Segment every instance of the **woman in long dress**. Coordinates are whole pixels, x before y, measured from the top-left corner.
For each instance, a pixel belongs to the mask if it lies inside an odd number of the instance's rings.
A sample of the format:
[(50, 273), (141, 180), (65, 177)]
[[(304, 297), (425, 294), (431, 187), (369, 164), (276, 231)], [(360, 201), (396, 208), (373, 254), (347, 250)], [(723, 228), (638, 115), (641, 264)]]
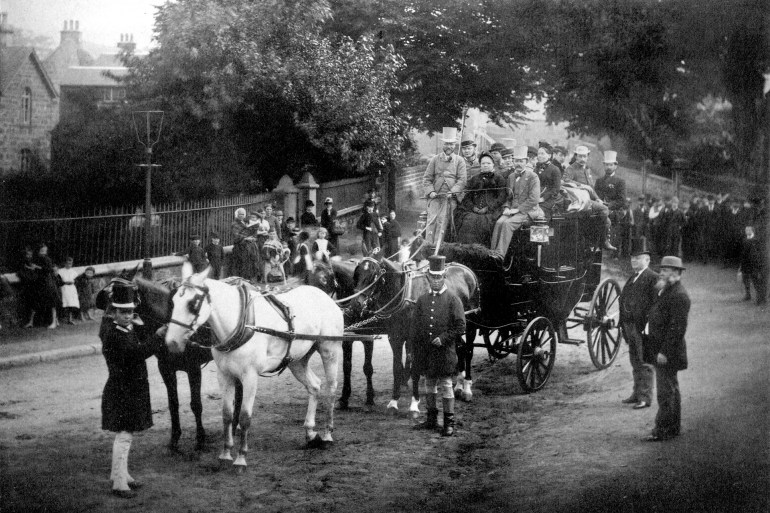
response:
[(485, 152), (479, 156), (480, 172), (469, 180), (466, 187), (465, 196), (455, 212), (455, 225), (457, 229), (457, 242), (465, 244), (478, 243), (490, 247), (492, 232), (496, 222), (502, 212), (502, 208), (507, 196), (507, 191), (504, 178), (494, 171), (495, 167), (493, 156)]
[(253, 279), (256, 275), (255, 268), (257, 262), (251, 262), (250, 254), (256, 251), (255, 237), (251, 233), (249, 227), (246, 222), (246, 211), (242, 208), (238, 208), (235, 212), (235, 219), (231, 225), (231, 233), (233, 237), (233, 249), (229, 274), (232, 276), (239, 276), (248, 279)]

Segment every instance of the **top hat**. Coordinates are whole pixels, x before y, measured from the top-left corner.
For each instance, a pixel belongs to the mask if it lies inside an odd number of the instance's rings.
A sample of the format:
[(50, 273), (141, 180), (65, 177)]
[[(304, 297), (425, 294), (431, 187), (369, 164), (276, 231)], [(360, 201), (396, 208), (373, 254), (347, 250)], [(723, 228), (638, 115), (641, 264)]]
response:
[(685, 270), (685, 268), (682, 264), (681, 258), (674, 256), (664, 256), (661, 261), (660, 266), (662, 268), (672, 268), (681, 270)]
[(443, 132), (441, 138), (442, 142), (449, 143), (455, 143), (457, 140), (457, 127), (443, 127)]
[(606, 163), (617, 163), (617, 152), (608, 150), (604, 152), (604, 158), (603, 162)]
[(333, 199), (331, 197), (328, 197), (324, 200), (324, 204), (331, 204), (333, 203)]
[(446, 257), (439, 255), (434, 255), (429, 257), (429, 274), (441, 276), (445, 273), (445, 267)]
[(513, 149), (511, 148), (506, 148), (500, 152), (501, 156), (505, 156), (512, 155), (513, 153)]
[(500, 143), (496, 142), (491, 145), (489, 152), (496, 152), (494, 151), (500, 152), (505, 149), (505, 146)]
[(474, 140), (470, 139), (466, 139), (461, 142), (461, 147), (476, 146), (477, 146), (476, 142)]
[(631, 240), (631, 250), (630, 252), (631, 256), (637, 256), (643, 254), (651, 255), (651, 253), (647, 246), (646, 237), (642, 236), (640, 237), (636, 237)]
[(589, 150), (586, 146), (580, 145), (575, 148), (575, 154), (578, 155), (587, 155), (591, 152)]
[(116, 308), (136, 308), (137, 304), (136, 297), (136, 288), (132, 283), (124, 280), (114, 280), (112, 285), (111, 302), (112, 306)]
[(528, 154), (528, 147), (526, 146), (518, 146), (514, 148), (513, 157), (515, 159), (527, 159), (528, 157), (527, 152)]

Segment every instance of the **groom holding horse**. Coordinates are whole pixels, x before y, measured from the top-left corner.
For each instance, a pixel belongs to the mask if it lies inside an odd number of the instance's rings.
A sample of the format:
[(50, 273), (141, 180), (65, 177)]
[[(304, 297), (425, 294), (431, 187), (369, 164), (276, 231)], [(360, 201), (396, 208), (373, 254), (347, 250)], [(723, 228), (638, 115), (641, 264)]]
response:
[(454, 396), (451, 378), (456, 371), (458, 361), (456, 347), (465, 331), (465, 316), (462, 303), (458, 297), (448, 290), (444, 282), (445, 256), (430, 256), (429, 261), (429, 270), (427, 274), (431, 291), (418, 299), (415, 306), (415, 314), (410, 338), (414, 352), (415, 375), (423, 373), (426, 377), (426, 390), (427, 420), (415, 427), (421, 429), (436, 429), (438, 414), (436, 396), (439, 388), (441, 389), (444, 417), (443, 436), (452, 436), (454, 432)]

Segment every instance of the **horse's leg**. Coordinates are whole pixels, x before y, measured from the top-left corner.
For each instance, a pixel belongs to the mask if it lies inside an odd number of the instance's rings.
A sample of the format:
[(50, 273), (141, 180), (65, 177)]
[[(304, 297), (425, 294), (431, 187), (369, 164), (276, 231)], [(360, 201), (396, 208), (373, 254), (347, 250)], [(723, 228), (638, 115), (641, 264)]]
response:
[(370, 340), (363, 342), (365, 356), (363, 370), (366, 377), (367, 384), (366, 399), (366, 406), (370, 407), (374, 405), (374, 396), (375, 394), (372, 381), (373, 371), (372, 359), (373, 357), (373, 349), (374, 341)]
[(235, 386), (235, 380), (232, 376), (226, 375), (220, 370), (217, 372), (220, 390), (222, 397), (223, 442), (223, 449), (219, 456), (219, 461), (232, 461), (231, 450), (233, 446), (233, 417)]
[(201, 368), (196, 363), (188, 368), (187, 372), (191, 398), (190, 406), (195, 418), (196, 428), (196, 443), (195, 450), (200, 451), (205, 448), (206, 435), (202, 420), (201, 382), (202, 382)]
[(476, 331), (475, 327), (468, 326), (466, 330), (466, 338), (463, 350), (463, 359), (457, 361), (463, 365), (464, 376), (463, 387), (461, 393), (461, 400), (468, 402), (472, 401), (472, 376), (471, 371)]
[(321, 388), (321, 384), (320, 380), (310, 368), (308, 365), (309, 358), (313, 352), (311, 351), (302, 358), (291, 363), (289, 367), (296, 379), (305, 386), (308, 393), (308, 406), (304, 426), (306, 433), (306, 441), (309, 447), (315, 447), (320, 445), (321, 439), (315, 428), (315, 420), (318, 402), (318, 398)]
[[(419, 411), (420, 393), (419, 389), (420, 377), (420, 371), (417, 365), (414, 364), (414, 360), (410, 369), (410, 373), (412, 382), (412, 399), (411, 397), (409, 412), (413, 419), (417, 419), (419, 416)], [(407, 350), (414, 356), (414, 348), (411, 341), (407, 340)]]
[(343, 363), (343, 385), (342, 394), (339, 403), (340, 410), (345, 410), (348, 408), (349, 400), (351, 393), (351, 382), (352, 360), (352, 348), (353, 342), (349, 340), (342, 341)]
[(163, 356), (158, 357), (158, 368), (167, 391), (168, 404), (171, 421), (171, 436), (168, 447), (171, 451), (178, 452), (178, 442), (181, 435), (181, 431), (179, 413), (179, 405), (176, 374), (175, 370)]
[(235, 430), (239, 426), (239, 422), (240, 414), (243, 402), (243, 386), (241, 382), (237, 379), (234, 381), (235, 389), (234, 407), (233, 424), (232, 429)]
[(394, 333), (392, 334), (388, 334), (389, 342), (392, 350), (393, 360), (392, 366), (393, 374), (392, 400), (387, 404), (387, 409), (396, 412), (398, 409), (398, 401), (400, 398), (400, 391), (405, 371), (402, 361), (403, 353), (403, 341)]
[[(239, 473), (246, 465), (246, 456), (248, 452), (248, 437), (255, 396), (257, 391), (257, 375), (255, 371), (240, 381), (243, 392), (243, 398), (238, 419), (238, 424), (240, 428), (240, 446), (238, 451), (238, 455), (234, 463), (238, 468)], [(233, 386), (233, 396), (235, 391), (235, 386)]]
[(337, 383), (338, 366), (340, 357), (340, 344), (337, 342), (327, 342), (318, 350), (324, 366), (325, 382), (324, 398), (327, 408), (327, 424), (326, 429), (321, 438), (321, 448), (326, 448), (333, 443), (332, 435), (334, 428), (334, 408)]

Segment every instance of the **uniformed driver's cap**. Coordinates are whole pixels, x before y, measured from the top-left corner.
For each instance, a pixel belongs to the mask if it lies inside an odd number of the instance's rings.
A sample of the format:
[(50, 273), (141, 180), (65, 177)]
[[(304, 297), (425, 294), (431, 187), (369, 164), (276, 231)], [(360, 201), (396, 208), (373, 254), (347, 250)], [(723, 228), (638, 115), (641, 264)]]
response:
[(446, 268), (445, 269), (446, 257), (439, 255), (429, 256), (429, 274), (437, 277), (444, 275)]

